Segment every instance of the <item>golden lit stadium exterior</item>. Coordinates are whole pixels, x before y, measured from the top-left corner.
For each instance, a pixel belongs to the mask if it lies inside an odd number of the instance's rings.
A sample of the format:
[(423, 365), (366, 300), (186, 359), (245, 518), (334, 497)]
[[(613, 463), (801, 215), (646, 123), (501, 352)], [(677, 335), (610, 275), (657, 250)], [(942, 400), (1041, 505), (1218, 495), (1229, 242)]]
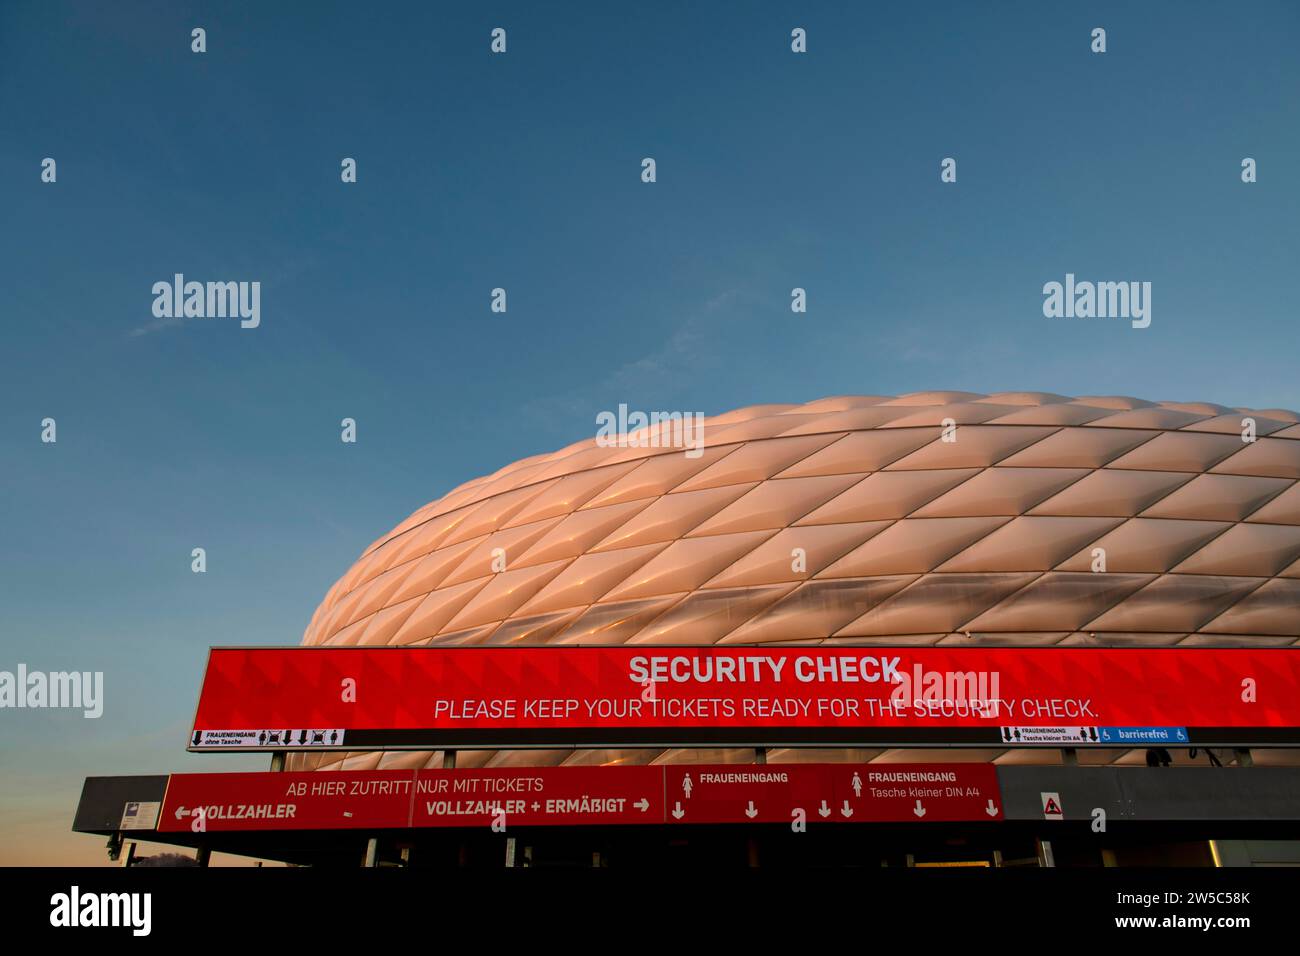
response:
[[(1036, 393), (978, 394), (944, 391), (892, 397), (848, 395), (804, 404), (753, 406), (706, 419), (700, 455), (646, 441), (584, 442), (511, 464), (421, 508), (373, 544), (326, 595), (303, 636), (304, 645), (749, 644), (1253, 645), (1282, 646), (1300, 643), (1300, 416), (1293, 411)], [(754, 760), (754, 751), (462, 751), (459, 766)], [(293, 755), (288, 768), (354, 769), (440, 766), (440, 752)], [(773, 760), (880, 759), (875, 751), (773, 752)]]

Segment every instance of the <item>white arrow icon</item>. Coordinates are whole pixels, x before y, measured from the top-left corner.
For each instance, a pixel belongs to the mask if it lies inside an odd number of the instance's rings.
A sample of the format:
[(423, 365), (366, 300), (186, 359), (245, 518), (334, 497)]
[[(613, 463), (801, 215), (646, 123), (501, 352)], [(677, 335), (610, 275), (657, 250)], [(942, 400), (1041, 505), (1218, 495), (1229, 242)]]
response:
[(648, 811), (649, 803), (648, 799), (643, 797), (641, 800), (633, 804), (633, 806), (644, 812)]
[(689, 774), (687, 774), (683, 777), (682, 786), (686, 800), (689, 799), (693, 788), (693, 785)]
[(757, 815), (757, 811), (752, 800), (750, 800), (744, 814), (751, 819)]
[(826, 800), (822, 799), (818, 814), (824, 818), (828, 817), (832, 812), (828, 805)]
[(675, 808), (672, 812), (672, 816), (677, 819), (681, 819), (684, 815), (684, 811), (682, 809), (680, 801), (675, 801)]
[(924, 808), (920, 799), (917, 799), (915, 808), (913, 810), (914, 814), (919, 818), (924, 817), (927, 811)]
[(855, 772), (852, 778), (852, 786), (855, 793), (855, 796), (860, 797), (862, 792), (862, 783), (859, 774)]
[(998, 810), (994, 803), (994, 801), (990, 798), (984, 811), (991, 817), (996, 816), (998, 812)]
[(182, 806), (176, 808), (175, 817), (178, 820), (182, 819), (184, 816), (188, 815), (188, 811)]
[(853, 811), (846, 798), (844, 801), (840, 813), (846, 818), (852, 817)]

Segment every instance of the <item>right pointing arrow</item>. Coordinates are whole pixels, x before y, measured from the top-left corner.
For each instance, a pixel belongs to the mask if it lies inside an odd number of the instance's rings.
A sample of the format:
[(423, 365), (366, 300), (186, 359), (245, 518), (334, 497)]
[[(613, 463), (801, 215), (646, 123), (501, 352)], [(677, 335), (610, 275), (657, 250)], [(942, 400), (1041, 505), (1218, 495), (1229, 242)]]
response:
[(921, 800), (917, 799), (913, 813), (919, 818), (924, 817), (927, 812), (923, 806)]
[(988, 801), (985, 811), (991, 818), (998, 814), (998, 809), (995, 805), (991, 797)]
[(643, 812), (643, 813), (647, 811), (650, 805), (648, 799), (643, 797), (641, 800), (632, 805)]

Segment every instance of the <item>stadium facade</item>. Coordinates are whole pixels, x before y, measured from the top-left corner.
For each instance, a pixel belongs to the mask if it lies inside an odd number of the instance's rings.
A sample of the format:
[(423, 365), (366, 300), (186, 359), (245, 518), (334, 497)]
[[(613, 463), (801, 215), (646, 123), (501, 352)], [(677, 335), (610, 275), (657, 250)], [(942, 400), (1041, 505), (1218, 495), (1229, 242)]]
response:
[[(1295, 411), (1022, 392), (993, 394), (935, 391), (899, 396), (854, 396), (745, 408), (705, 420), (702, 453), (664, 447), (650, 431), (620, 443), (584, 442), (505, 466), (426, 505), (372, 544), (328, 592), (302, 638), (306, 645), (717, 644), (1108, 646), (1287, 646), (1300, 642), (1300, 416)], [(460, 752), (458, 767), (754, 760), (753, 751), (533, 751)], [(440, 767), (441, 752), (296, 755), (290, 768)], [(901, 760), (919, 756), (895, 751), (769, 751), (767, 760)], [(1053, 761), (1055, 752), (959, 754), (960, 759)], [(1082, 759), (1100, 763), (1144, 761), (1145, 753), (1089, 750)]]

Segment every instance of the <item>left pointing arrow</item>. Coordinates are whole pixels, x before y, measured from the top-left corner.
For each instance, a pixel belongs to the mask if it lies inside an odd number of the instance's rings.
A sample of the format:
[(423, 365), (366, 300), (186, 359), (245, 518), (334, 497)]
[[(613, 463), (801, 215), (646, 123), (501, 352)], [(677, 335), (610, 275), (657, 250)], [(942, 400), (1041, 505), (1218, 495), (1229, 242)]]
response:
[(178, 821), (188, 814), (188, 812), (182, 805), (176, 809), (175, 817)]

